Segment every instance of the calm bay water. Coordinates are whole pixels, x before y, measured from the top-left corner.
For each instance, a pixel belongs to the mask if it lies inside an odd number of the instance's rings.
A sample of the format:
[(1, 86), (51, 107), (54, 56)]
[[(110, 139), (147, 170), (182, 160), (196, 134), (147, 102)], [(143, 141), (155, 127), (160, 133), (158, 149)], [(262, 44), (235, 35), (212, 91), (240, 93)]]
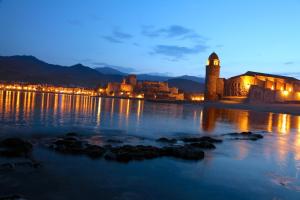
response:
[(39, 147), (34, 152), (35, 157), (44, 163), (42, 169), (29, 171), (16, 171), (8, 173), (0, 173), (0, 195), (19, 193), (31, 199), (190, 199), (300, 199), (300, 116), (294, 116), (286, 114), (263, 113), (251, 111), (209, 108), (196, 105), (163, 104), (146, 102), (142, 100), (130, 100), (43, 93), (0, 91), (0, 137), (15, 135), (26, 137), (45, 137), (62, 134), (73, 131), (83, 134), (96, 135), (106, 137), (125, 137), (130, 136), (152, 140), (162, 136), (201, 135), (217, 135), (239, 131), (264, 131), (265, 139), (258, 141), (239, 141), (225, 140), (222, 144), (218, 145), (216, 150), (206, 152), (206, 158), (199, 162), (189, 162), (175, 159), (165, 158), (122, 164), (100, 160), (92, 160), (86, 157), (61, 155)]

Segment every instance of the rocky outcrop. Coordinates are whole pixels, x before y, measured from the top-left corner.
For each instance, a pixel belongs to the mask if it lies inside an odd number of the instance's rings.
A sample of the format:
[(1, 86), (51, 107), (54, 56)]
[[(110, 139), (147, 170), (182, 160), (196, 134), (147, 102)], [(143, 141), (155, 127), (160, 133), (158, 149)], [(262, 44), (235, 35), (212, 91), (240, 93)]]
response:
[(0, 142), (0, 156), (9, 157), (27, 157), (31, 154), (32, 150), (33, 147), (31, 143), (25, 140), (18, 138), (8, 138), (1, 141)]
[(171, 138), (162, 137), (156, 140), (157, 142), (166, 143), (176, 143), (177, 141), (177, 139)]
[(0, 195), (0, 200), (27, 200), (25, 198), (20, 195), (15, 194), (13, 195), (3, 196), (1, 197)]
[(182, 138), (180, 139), (184, 142), (203, 142), (216, 143), (220, 143), (223, 141), (220, 139), (218, 139), (207, 136), (202, 136), (204, 137), (188, 137)]
[(250, 132), (250, 131), (248, 132), (234, 133), (224, 134), (224, 136), (230, 136), (230, 139), (235, 140), (249, 140), (254, 141), (265, 138), (263, 136), (263, 135), (256, 133)]

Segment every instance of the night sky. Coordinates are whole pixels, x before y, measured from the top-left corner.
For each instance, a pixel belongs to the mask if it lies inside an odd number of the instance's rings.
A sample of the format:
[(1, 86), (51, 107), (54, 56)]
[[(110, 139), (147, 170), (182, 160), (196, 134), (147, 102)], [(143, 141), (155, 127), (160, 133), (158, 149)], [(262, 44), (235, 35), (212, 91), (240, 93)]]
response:
[(81, 63), (93, 67), (112, 66), (125, 72), (144, 73), (156, 73), (174, 76), (187, 74), (189, 75), (204, 76), (204, 66), (210, 53), (214, 51), (218, 54), (221, 60), (221, 76), (227, 77), (243, 73), (249, 70), (270, 73), (300, 76), (300, 11), (300, 0), (294, 0), (277, 1), (271, 0), (253, 0), (249, 1), (231, 0), (110, 0), (0, 0), (0, 55), (8, 56), (13, 55), (33, 55), (40, 59), (53, 64), (70, 65)]

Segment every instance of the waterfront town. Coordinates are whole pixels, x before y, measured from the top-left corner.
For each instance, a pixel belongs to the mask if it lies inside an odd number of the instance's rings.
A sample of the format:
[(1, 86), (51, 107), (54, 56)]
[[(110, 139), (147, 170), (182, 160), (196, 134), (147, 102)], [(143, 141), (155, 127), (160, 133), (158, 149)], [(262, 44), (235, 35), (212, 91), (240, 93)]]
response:
[[(0, 83), (0, 90), (16, 90), (21, 91), (44, 92), (52, 93), (71, 94), (78, 95), (101, 96), (121, 98), (144, 99), (171, 100), (177, 100), (181, 101), (184, 100), (184, 92), (179, 92), (178, 88), (168, 86), (168, 83), (164, 82), (148, 81), (137, 82), (136, 75), (127, 75), (121, 83), (115, 82), (108, 82), (107, 87), (101, 88), (87, 88), (67, 87), (57, 86), (45, 84), (38, 84), (16, 83)], [(199, 94), (198, 96), (188, 95), (193, 100), (198, 101), (203, 100), (203, 94)]]
[(134, 73), (123, 77), (122, 82), (109, 82), (105, 87), (93, 88), (67, 87), (44, 84), (16, 83), (0, 83), (0, 89), (5, 90), (13, 90), (56, 93), (81, 95), (98, 96), (117, 98), (142, 99), (160, 101), (175, 102), (188, 101), (203, 102), (201, 101), (217, 102), (225, 100), (230, 102), (247, 103), (295, 103), (300, 102), (300, 80), (292, 77), (255, 72), (249, 71), (243, 74), (231, 77), (227, 79), (223, 78), (220, 78), (220, 60), (217, 54), (213, 52), (208, 58), (206, 67), (205, 90), (203, 93), (191, 93), (180, 90), (175, 87), (169, 87), (168, 82), (150, 81), (139, 81)]

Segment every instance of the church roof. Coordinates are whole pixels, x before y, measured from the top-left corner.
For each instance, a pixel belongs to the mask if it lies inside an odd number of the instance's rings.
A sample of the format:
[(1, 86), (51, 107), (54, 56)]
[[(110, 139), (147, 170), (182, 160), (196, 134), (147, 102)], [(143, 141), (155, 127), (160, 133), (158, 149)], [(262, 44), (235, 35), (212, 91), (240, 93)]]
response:
[(236, 76), (230, 78), (234, 78), (242, 76), (265, 76), (270, 77), (283, 79), (291, 81), (300, 81), (300, 80), (297, 79), (293, 77), (278, 75), (264, 73), (249, 71), (246, 72), (246, 73)]
[(214, 52), (209, 56), (209, 58), (207, 59), (212, 60), (218, 59), (219, 61), (219, 59), (218, 55)]

